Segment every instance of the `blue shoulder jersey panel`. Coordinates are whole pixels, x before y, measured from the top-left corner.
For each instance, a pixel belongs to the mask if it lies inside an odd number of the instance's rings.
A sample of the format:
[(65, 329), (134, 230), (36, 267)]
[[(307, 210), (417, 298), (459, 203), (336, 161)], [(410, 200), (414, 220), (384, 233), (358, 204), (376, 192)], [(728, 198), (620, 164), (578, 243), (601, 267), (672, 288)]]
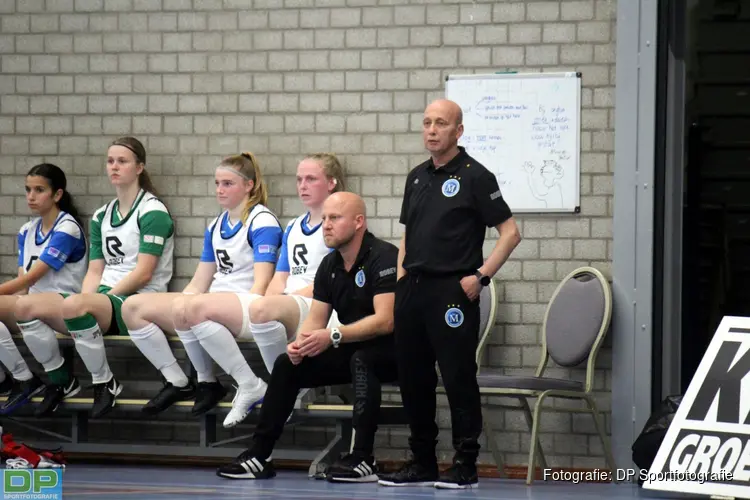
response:
[(282, 241), (282, 230), (276, 217), (271, 212), (263, 212), (254, 217), (251, 223), (252, 225), (248, 234), (249, 243), (253, 249), (254, 262), (264, 262), (276, 264), (278, 258), (278, 254)]
[(290, 272), (290, 269), (288, 257), (288, 237), (290, 233), (294, 223), (296, 219), (288, 224), (285, 230), (282, 238), (282, 242), (276, 267), (276, 272)]
[(18, 252), (18, 267), (23, 267), (24, 260), (24, 256), (25, 240), (27, 236), (28, 230), (30, 224), (26, 222), (22, 227), (17, 236)]
[(86, 250), (86, 243), (81, 228), (73, 221), (67, 220), (61, 222), (54, 227), (50, 236), (49, 242), (40, 255), (40, 260), (44, 262), (49, 266), (57, 271), (61, 269), (66, 262), (77, 262), (85, 256)]

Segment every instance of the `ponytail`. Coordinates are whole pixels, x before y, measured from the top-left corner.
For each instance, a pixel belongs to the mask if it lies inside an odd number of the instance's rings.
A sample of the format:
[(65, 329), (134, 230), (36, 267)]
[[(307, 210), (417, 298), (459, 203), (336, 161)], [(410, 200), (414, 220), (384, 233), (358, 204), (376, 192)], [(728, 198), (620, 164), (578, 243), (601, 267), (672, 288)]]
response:
[(158, 198), (159, 194), (152, 181), (148, 173), (144, 168), (138, 178), (139, 187), (145, 191), (152, 194)]
[(252, 152), (245, 152), (241, 155), (249, 159), (253, 170), (254, 187), (247, 200), (246, 205), (243, 211), (242, 218), (243, 223), (246, 223), (249, 217), (250, 213), (254, 206), (260, 204), (267, 205), (268, 200), (267, 187), (263, 179), (258, 162)]
[(65, 212), (72, 216), (78, 223), (79, 225), (83, 226), (78, 209), (75, 205), (71, 194), (66, 190), (64, 190), (62, 196), (57, 205), (60, 210)]

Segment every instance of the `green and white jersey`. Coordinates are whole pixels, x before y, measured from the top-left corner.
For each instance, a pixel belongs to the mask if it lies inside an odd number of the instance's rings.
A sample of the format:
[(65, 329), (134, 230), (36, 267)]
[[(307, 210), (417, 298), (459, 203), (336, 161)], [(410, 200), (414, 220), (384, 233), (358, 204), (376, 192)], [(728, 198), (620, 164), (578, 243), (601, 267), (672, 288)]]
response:
[(96, 211), (92, 218), (90, 232), (90, 260), (105, 259), (105, 267), (100, 284), (112, 288), (127, 275), (135, 269), (139, 253), (146, 253), (160, 257), (152, 278), (138, 293), (149, 292), (165, 292), (173, 271), (174, 223), (165, 205), (153, 194), (141, 190), (128, 214), (123, 216), (118, 210), (119, 202), (115, 199)]

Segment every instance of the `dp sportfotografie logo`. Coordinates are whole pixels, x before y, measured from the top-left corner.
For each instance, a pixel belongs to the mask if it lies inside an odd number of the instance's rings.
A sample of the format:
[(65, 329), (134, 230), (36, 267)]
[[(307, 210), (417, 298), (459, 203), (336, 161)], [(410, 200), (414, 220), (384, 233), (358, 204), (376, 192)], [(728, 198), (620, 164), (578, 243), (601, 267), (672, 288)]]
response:
[(3, 481), (2, 500), (62, 500), (62, 469), (3, 469)]

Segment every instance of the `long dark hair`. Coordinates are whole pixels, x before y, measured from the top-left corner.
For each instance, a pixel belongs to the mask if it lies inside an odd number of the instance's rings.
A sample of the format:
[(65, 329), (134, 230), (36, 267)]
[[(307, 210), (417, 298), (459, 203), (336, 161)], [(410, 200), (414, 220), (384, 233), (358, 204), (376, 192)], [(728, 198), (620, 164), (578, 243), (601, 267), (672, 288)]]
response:
[(137, 162), (143, 164), (144, 167), (138, 178), (139, 186), (143, 190), (152, 194), (158, 197), (159, 195), (145, 167), (146, 163), (146, 150), (142, 143), (136, 138), (129, 136), (121, 137), (113, 141), (109, 146), (123, 146), (130, 150), (134, 155)]
[(71, 195), (67, 190), (67, 181), (64, 171), (55, 165), (48, 163), (43, 163), (34, 166), (28, 171), (27, 176), (40, 176), (46, 179), (54, 195), (59, 190), (63, 191), (61, 198), (57, 203), (57, 207), (61, 210), (69, 214), (82, 226), (80, 218), (79, 212), (74, 203)]

